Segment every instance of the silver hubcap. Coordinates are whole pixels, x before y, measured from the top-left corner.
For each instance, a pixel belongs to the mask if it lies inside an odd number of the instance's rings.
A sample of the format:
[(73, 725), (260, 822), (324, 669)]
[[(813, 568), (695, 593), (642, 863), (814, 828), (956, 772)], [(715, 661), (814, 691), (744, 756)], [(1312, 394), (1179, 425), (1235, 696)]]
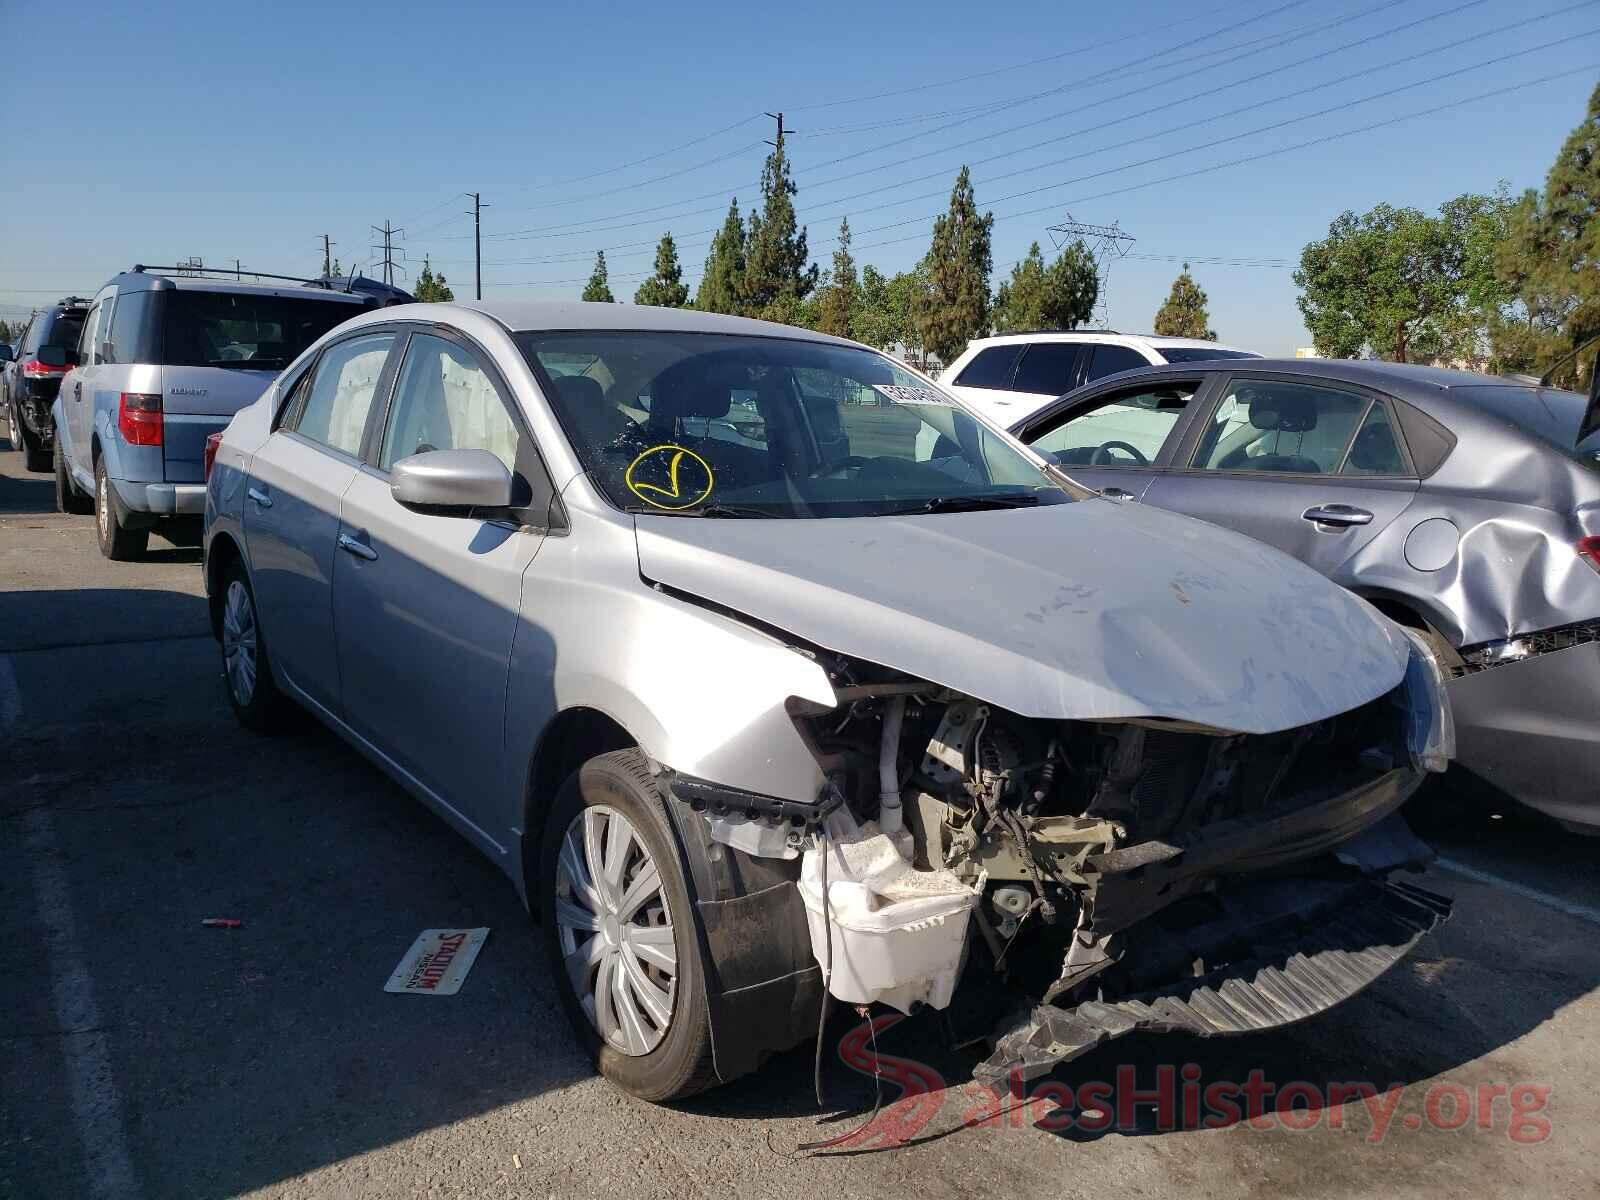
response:
[(251, 600), (245, 585), (237, 579), (230, 582), (226, 595), (222, 623), (222, 642), (227, 678), (236, 701), (242, 705), (248, 705), (253, 695), (257, 668), (257, 629)]
[(570, 982), (589, 1019), (608, 1044), (633, 1057), (654, 1051), (668, 1031), (673, 1011), (677, 970), (673, 929), (659, 871), (631, 823), (619, 812), (603, 805), (584, 809), (569, 825), (562, 842), (555, 879), (557, 931)]
[(101, 534), (103, 538), (109, 539), (110, 531), (111, 512), (107, 493), (108, 487), (105, 476), (101, 475), (97, 482), (97, 518)]

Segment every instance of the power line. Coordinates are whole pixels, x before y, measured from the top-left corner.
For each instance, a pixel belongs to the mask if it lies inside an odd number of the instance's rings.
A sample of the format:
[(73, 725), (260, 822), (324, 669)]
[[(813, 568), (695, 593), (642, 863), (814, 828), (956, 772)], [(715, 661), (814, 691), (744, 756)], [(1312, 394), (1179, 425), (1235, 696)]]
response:
[[(1578, 0), (1578, 2), (1507, 26), (1502, 26), (1449, 43), (1428, 48), (1418, 54), (1408, 55), (1305, 88), (1293, 90), (1276, 96), (1188, 122), (1044, 163), (1040, 163), (979, 181), (984, 185), (1048, 167), (1104, 153), (1174, 133), (1185, 131), (1249, 111), (1301, 97), (1432, 54), (1445, 52), (1487, 37), (1500, 36), (1509, 31), (1586, 7), (1591, 7), (1600, 0)], [(1510, 59), (1534, 53), (1561, 43), (1557, 41), (1537, 46), (1413, 83), (1401, 88), (1352, 101), (1314, 113), (1263, 126), (1246, 134), (1234, 135), (1197, 146), (1187, 147), (1181, 153), (1204, 149), (1277, 128), (1282, 125), (1323, 115), (1391, 94), (1395, 91), (1406, 90)], [(1077, 130), (1014, 150), (976, 160), (976, 166), (1008, 157), (1079, 136), (1173, 107), (1187, 107), (1198, 99), (1231, 89), (1232, 83), (1224, 83), (1204, 93), (1188, 94), (1175, 100), (1093, 126)], [(1391, 30), (1386, 33), (1375, 34), (1294, 62), (1256, 76), (1258, 79), (1302, 66), (1310, 62), (1399, 31)], [(943, 194), (941, 189), (910, 197), (900, 196), (886, 203), (862, 209), (857, 207), (842, 214), (852, 216), (898, 206), (912, 201), (933, 198)], [(498, 265), (530, 265), (576, 260), (593, 255), (593, 249), (565, 255), (553, 255), (542, 259), (504, 260)], [(904, 187), (906, 183), (938, 177), (945, 173), (941, 171), (859, 192), (830, 202), (836, 204), (888, 190)], [(1047, 186), (1060, 187), (1169, 158), (1170, 153)], [(1468, 2), (1400, 27), (1404, 29), (1482, 4), (1487, 0), (1468, 0)], [(624, 251), (616, 257), (627, 257), (626, 252), (636, 247), (642, 251), (655, 243), (638, 242), (605, 247), (609, 253)], [(690, 248), (699, 244), (698, 239), (714, 234), (714, 229), (689, 234), (679, 243)], [(840, 210), (815, 219), (816, 223), (822, 224), (840, 215)], [(1018, 193), (999, 198), (1001, 202), (1031, 193)], [(919, 217), (900, 224), (928, 219)], [(879, 226), (884, 230), (893, 226)]]

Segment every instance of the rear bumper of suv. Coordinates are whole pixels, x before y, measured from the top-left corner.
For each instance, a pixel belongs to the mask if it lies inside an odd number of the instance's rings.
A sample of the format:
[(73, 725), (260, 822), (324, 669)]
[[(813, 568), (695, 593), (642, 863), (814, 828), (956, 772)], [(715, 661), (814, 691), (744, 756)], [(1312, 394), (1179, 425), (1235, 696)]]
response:
[(116, 489), (121, 506), (129, 512), (150, 514), (156, 516), (202, 515), (205, 507), (206, 484), (145, 483), (112, 479), (112, 484)]

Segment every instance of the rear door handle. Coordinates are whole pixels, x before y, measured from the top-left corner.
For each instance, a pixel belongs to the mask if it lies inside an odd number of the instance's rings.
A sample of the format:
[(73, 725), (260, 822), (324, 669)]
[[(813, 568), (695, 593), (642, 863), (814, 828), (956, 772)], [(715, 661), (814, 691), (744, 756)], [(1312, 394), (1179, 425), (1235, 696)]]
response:
[(1111, 486), (1100, 490), (1099, 494), (1105, 497), (1120, 500), (1137, 500), (1135, 494), (1119, 487)]
[(1342, 504), (1335, 503), (1308, 508), (1302, 515), (1304, 519), (1319, 524), (1345, 527), (1367, 525), (1373, 520), (1373, 512)]
[(338, 539), (339, 547), (352, 555), (367, 561), (375, 560), (378, 556), (377, 551), (363, 540), (349, 534), (341, 533)]
[(247, 497), (262, 508), (270, 508), (273, 502), (270, 496), (264, 492), (254, 487), (247, 488)]

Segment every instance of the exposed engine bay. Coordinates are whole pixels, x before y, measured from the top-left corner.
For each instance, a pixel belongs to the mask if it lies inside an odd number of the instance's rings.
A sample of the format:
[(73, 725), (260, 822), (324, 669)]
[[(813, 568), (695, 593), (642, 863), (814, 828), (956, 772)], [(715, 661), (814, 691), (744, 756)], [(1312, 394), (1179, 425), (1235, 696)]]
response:
[[(1156, 719), (1097, 722), (1029, 720), (963, 695), (906, 680), (846, 681), (837, 710), (796, 714), (796, 721), (828, 775), (834, 813), (818, 825), (814, 842), (789, 827), (788, 853), (807, 845), (802, 887), (812, 912), (813, 947), (836, 996), (854, 1002), (880, 1000), (905, 1009), (949, 1004), (950, 986), (870, 988), (871, 968), (903, 951), (913, 966), (989, 984), (975, 990), (996, 995), (999, 980), (1035, 1007), (1031, 1020), (997, 1034), (996, 1079), (1024, 1064), (1035, 1074), (1109, 1036), (1150, 1024), (1147, 997), (1176, 983), (1210, 987), (1233, 967), (1248, 973), (1265, 943), (1288, 936), (1283, 960), (1307, 961), (1295, 938), (1347, 905), (1405, 914), (1366, 925), (1394, 953), (1363, 959), (1373, 973), (1333, 980), (1366, 944), (1333, 948), (1338, 969), (1296, 977), (1267, 964), (1282, 1019), (1301, 1019), (1360, 989), (1448, 913), (1448, 902), (1424, 893), (1384, 891), (1390, 870), (1426, 861), (1428, 852), (1392, 814), (1424, 777), (1414, 749), (1415, 677), (1398, 689), (1347, 713), (1280, 733), (1250, 735)], [(1231, 1033), (1272, 1023), (1246, 1005), (1205, 1017), (1171, 1007), (1153, 1027)], [(927, 895), (963, 892), (972, 928), (937, 945)], [(1085, 1001), (1095, 1012), (1125, 1001), (1135, 1009), (1084, 1024)], [(858, 973), (848, 960), (854, 935), (868, 969)], [(897, 926), (895, 906), (919, 902)], [(865, 897), (839, 891), (841, 877)], [(907, 949), (916, 936), (933, 949)], [(939, 954), (960, 958), (930, 967)]]

